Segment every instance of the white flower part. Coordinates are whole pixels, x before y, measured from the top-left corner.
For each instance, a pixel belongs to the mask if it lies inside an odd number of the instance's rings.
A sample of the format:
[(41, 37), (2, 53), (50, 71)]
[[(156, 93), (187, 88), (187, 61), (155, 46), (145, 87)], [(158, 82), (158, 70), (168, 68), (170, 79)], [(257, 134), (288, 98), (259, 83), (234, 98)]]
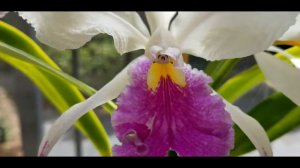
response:
[(170, 21), (175, 14), (175, 12), (145, 12), (146, 16), (147, 19), (150, 27), (151, 33), (155, 32), (155, 30), (159, 27), (163, 28), (167, 30), (169, 26)]
[(161, 52), (161, 54), (164, 54), (169, 56), (176, 60), (181, 56), (181, 52), (178, 48), (172, 47), (168, 47), (167, 49)]
[(110, 100), (114, 99), (119, 96), (119, 95), (124, 89), (129, 82), (129, 76), (128, 71), (132, 63), (143, 57), (139, 57), (133, 61), (128, 65), (108, 83), (98, 91), (92, 96), (87, 99), (86, 101), (76, 104), (63, 113), (55, 122), (43, 138), (39, 148), (38, 155), (41, 156), (47, 156), (57, 142), (60, 138), (78, 119), (89, 111), (105, 103)]
[(9, 12), (4, 11), (0, 11), (0, 18), (2, 18)]
[(178, 16), (176, 17), (171, 26), (171, 32), (176, 38), (183, 53), (186, 53), (204, 58), (208, 60), (217, 60), (249, 56), (262, 51), (268, 48), (272, 43), (283, 35), (291, 25), (295, 23), (297, 12), (179, 12)]
[(176, 60), (176, 61), (174, 65), (176, 67), (183, 67), (185, 65), (182, 54), (179, 48), (171, 47), (169, 47), (164, 51), (160, 53), (165, 54), (171, 57), (175, 60)]
[(250, 140), (258, 151), (261, 156), (272, 156), (273, 154), (271, 146), (270, 141), (263, 127), (253, 118), (245, 113), (239, 108), (238, 107), (231, 104), (224, 99), (224, 101), (226, 105), (225, 109), (230, 113), (231, 117), (235, 124), (237, 124)]
[(267, 79), (269, 84), (277, 90), (281, 91), (281, 92), (299, 106), (300, 106), (300, 88), (299, 90), (300, 82), (300, 69), (293, 67), (287, 63), (282, 61), (274, 56), (270, 54), (262, 52), (255, 55), (255, 58), (260, 68), (263, 72)]
[(139, 30), (145, 37), (149, 38), (150, 36), (150, 34), (146, 26), (139, 15), (137, 14), (139, 13), (133, 12), (112, 12), (117, 15), (123, 19), (127, 21), (133, 26)]
[(155, 46), (150, 47), (150, 53), (152, 57), (152, 60), (156, 59), (158, 54), (159, 53), (163, 50), (162, 47), (158, 46), (155, 45)]
[(279, 40), (286, 41), (300, 41), (300, 14), (298, 14), (298, 16), (296, 18), (296, 23), (289, 28), (283, 35)]
[(296, 68), (300, 69), (300, 58), (293, 56), (295, 55), (290, 54), (279, 48), (275, 46), (270, 46), (268, 49), (268, 51), (271, 51), (279, 53), (287, 58), (294, 64)]
[(177, 42), (170, 32), (167, 29), (161, 27), (157, 28), (155, 32), (154, 31), (151, 37), (147, 43), (146, 46), (146, 52), (145, 50), (146, 56), (148, 56), (150, 47), (155, 46), (159, 46), (164, 50), (165, 50), (170, 47), (172, 47), (179, 48), (176, 46), (178, 46)]
[[(145, 54), (149, 59), (153, 58), (151, 51), (151, 49), (153, 46), (157, 46), (161, 48), (162, 49), (161, 52), (168, 52), (168, 54), (173, 54), (178, 55), (178, 53), (181, 53), (180, 49), (177, 44), (176, 40), (174, 39), (172, 35), (167, 29), (159, 27), (155, 31), (152, 35), (146, 46)], [(183, 59), (181, 54), (180, 55), (176, 60), (175, 66), (183, 66), (184, 64)]]
[(91, 40), (92, 37), (100, 33), (106, 33), (110, 35), (114, 38), (114, 43), (116, 48), (120, 54), (139, 49), (144, 49), (147, 42), (148, 38), (136, 28), (127, 21), (123, 19), (117, 15), (111, 12), (19, 12), (19, 15), (25, 19), (29, 23), (33, 26), (36, 32), (38, 39), (42, 42), (50, 46), (60, 50), (69, 49), (74, 49), (78, 48), (82, 46), (86, 43)]
[(253, 118), (242, 111), (239, 107), (235, 106), (230, 103), (220, 95), (217, 92), (213, 91), (212, 95), (218, 95), (223, 98), (223, 102), (225, 103), (225, 110), (229, 112), (233, 121), (245, 134), (253, 144), (258, 151), (261, 156), (272, 156), (273, 152), (271, 146), (270, 141), (264, 129), (260, 124), (260, 123)]

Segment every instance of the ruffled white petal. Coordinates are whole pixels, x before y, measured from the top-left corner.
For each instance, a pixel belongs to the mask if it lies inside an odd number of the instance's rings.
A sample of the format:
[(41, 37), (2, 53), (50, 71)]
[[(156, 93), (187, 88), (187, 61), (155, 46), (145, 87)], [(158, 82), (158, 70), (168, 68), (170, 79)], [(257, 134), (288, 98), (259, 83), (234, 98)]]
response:
[(42, 42), (50, 46), (61, 50), (66, 49), (75, 49), (83, 46), (86, 42), (90, 41), (92, 37), (100, 33), (106, 33), (110, 35), (114, 38), (114, 43), (116, 48), (120, 54), (139, 49), (143, 49), (148, 39), (148, 38), (137, 29), (128, 22), (117, 15), (110, 12), (19, 12), (19, 15), (25, 19), (29, 23), (34, 27), (38, 38)]
[(175, 14), (175, 12), (144, 12), (146, 13), (146, 17), (148, 21), (150, 28), (152, 34), (158, 27), (159, 27), (163, 28), (167, 30), (168, 30), (169, 25), (170, 21)]
[(270, 54), (262, 52), (262, 53), (257, 54), (256, 53), (255, 58), (259, 66), (263, 72), (269, 82), (269, 84), (275, 88), (276, 89), (280, 91), (286, 96), (299, 106), (300, 106), (300, 69), (293, 67), (287, 63), (282, 61), (275, 57)]
[(208, 60), (218, 60), (231, 58), (244, 57), (260, 52), (266, 49), (276, 40), (282, 36), (284, 32), (286, 32), (289, 27), (294, 24), (296, 20), (297, 12), (179, 12), (171, 27), (171, 32), (178, 41), (183, 53), (187, 53), (196, 56), (202, 57)]
[(94, 95), (90, 97), (85, 101), (77, 104), (71, 107), (58, 118), (44, 137), (40, 145), (38, 155), (41, 156), (47, 156), (59, 139), (74, 123), (78, 119), (89, 111), (105, 103), (110, 100), (115, 99), (122, 91), (129, 82), (128, 69), (129, 65), (121, 71), (117, 76), (98, 91)]
[(285, 41), (289, 41), (291, 40), (296, 41), (300, 41), (300, 14), (298, 14), (298, 16), (296, 18), (296, 23), (289, 28), (287, 32), (285, 32), (281, 38), (279, 40)]

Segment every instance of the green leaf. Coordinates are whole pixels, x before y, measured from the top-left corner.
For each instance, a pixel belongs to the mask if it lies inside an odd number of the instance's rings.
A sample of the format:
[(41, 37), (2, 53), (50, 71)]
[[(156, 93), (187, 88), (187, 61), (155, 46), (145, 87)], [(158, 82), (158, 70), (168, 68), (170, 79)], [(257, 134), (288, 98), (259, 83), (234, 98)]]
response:
[(265, 78), (263, 74), (257, 65), (255, 65), (250, 68), (240, 73), (226, 81), (217, 91), (220, 94), (228, 101), (232, 103), (242, 96), (243, 95), (252, 89), (265, 81)]
[(32, 56), (33, 55), (28, 54), (25, 52), (9, 45), (2, 42), (0, 42), (0, 50), (2, 53), (6, 53), (6, 54), (19, 60), (21, 60), (36, 66), (38, 68), (45, 70), (49, 73), (58, 77), (65, 81), (74, 85), (80, 89), (83, 92), (88, 95), (91, 95), (95, 93), (95, 89), (94, 89), (82, 82), (65, 73), (58, 69), (53, 67), (39, 59)]
[[(39, 59), (32, 56), (23, 51), (8, 45), (2, 42), (0, 42), (0, 51), (9, 55), (12, 57), (16, 58), (16, 59), (24, 61), (36, 66), (41, 69), (42, 69), (63, 80), (68, 83), (75, 85), (80, 90), (84, 93), (90, 96), (94, 94), (96, 91), (95, 89), (80, 81), (65, 73), (60, 70), (55, 68), (40, 60)], [(103, 105), (104, 110), (110, 113), (110, 114), (116, 109), (116, 105), (111, 101), (109, 101), (109, 102)]]
[[(90, 87), (82, 88), (83, 85), (77, 86), (80, 82), (67, 77), (67, 75), (63, 74), (59, 68), (43, 51), (36, 43), (23, 33), (15, 28), (1, 21), (0, 22), (0, 39), (1, 43), (0, 52), (0, 59), (1, 59), (22, 72), (35, 83), (49, 100), (60, 112), (64, 112), (73, 105), (77, 103), (85, 100), (83, 96), (80, 92), (74, 85), (75, 85), (90, 95), (96, 91)], [(86, 136), (90, 139), (102, 155), (107, 156), (111, 156), (111, 151), (107, 134), (103, 126), (93, 111), (91, 111), (85, 115), (76, 123), (76, 127)], [(107, 108), (113, 109), (114, 107), (109, 105)], [(91, 90), (84, 90), (87, 88)]]
[(300, 125), (300, 107), (296, 107), (290, 111), (279, 121), (275, 124), (269, 129), (268, 130), (268, 134), (271, 140), (274, 140), (279, 137), (292, 130)]
[(240, 60), (239, 58), (235, 59), (231, 59), (219, 61), (214, 61), (209, 63), (205, 69), (205, 73), (209, 75), (213, 79), (213, 83), (211, 83), (211, 87), (215, 89), (219, 87), (220, 85), (233, 69)]
[[(270, 140), (274, 140), (284, 134), (291, 130), (300, 124), (300, 109), (290, 100), (281, 93), (274, 93), (265, 100), (259, 104), (254, 107), (248, 114), (256, 119), (264, 128), (269, 136)], [(253, 145), (243, 132), (235, 125), (235, 148), (231, 151), (231, 155), (240, 155), (250, 151), (254, 149)]]

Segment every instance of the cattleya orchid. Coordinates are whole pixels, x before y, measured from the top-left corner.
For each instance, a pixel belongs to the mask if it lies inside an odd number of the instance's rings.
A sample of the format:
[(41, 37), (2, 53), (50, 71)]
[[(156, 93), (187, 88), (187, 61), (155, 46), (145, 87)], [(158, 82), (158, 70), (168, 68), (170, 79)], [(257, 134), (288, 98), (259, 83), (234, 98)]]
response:
[[(166, 156), (169, 150), (173, 150), (180, 156), (227, 156), (233, 147), (234, 133), (232, 126), (234, 121), (243, 130), (255, 146), (261, 155), (272, 155), (269, 139), (260, 124), (237, 107), (229, 103), (209, 87), (208, 83), (211, 82), (211, 78), (204, 73), (183, 62), (182, 54), (188, 54), (204, 58), (208, 60), (217, 60), (248, 56), (262, 51), (267, 48), (287, 30), (295, 21), (296, 13), (280, 12), (180, 12), (175, 19), (170, 22), (175, 12), (145, 12), (150, 28), (151, 36), (138, 14), (133, 12), (19, 12), (20, 16), (27, 20), (35, 29), (38, 39), (44, 43), (58, 49), (73, 49), (81, 47), (94, 36), (100, 33), (107, 33), (113, 37), (115, 46), (120, 54), (139, 49), (145, 49), (145, 54), (135, 60), (126, 67), (113, 79), (96, 93), (85, 101), (75, 105), (65, 112), (54, 124), (43, 139), (40, 146), (39, 155), (47, 155), (58, 140), (72, 125), (79, 118), (87, 112), (108, 101), (119, 97), (117, 101), (118, 109), (112, 114), (112, 124), (116, 135), (122, 144), (113, 147), (113, 155), (120, 156)], [(277, 21), (272, 21), (275, 17)]]

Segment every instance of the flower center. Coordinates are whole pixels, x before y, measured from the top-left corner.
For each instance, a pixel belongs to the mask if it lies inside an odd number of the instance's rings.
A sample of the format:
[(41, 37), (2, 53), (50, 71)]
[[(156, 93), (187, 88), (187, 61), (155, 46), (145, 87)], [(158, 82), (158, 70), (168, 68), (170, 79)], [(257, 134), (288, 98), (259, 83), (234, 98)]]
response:
[(173, 61), (172, 58), (165, 54), (158, 54), (157, 58), (153, 62), (162, 64), (166, 64), (170, 63), (173, 64), (174, 63), (174, 59)]
[(158, 46), (154, 46), (150, 48), (150, 51), (153, 57), (153, 62), (148, 72), (147, 79), (147, 81), (148, 89), (154, 91), (156, 90), (160, 83), (161, 79), (165, 79), (169, 78), (173, 83), (181, 87), (185, 87), (186, 85), (185, 76), (180, 67), (177, 67), (176, 64), (179, 59), (180, 56), (181, 58), (181, 53), (179, 49), (175, 48), (168, 48), (165, 50)]

